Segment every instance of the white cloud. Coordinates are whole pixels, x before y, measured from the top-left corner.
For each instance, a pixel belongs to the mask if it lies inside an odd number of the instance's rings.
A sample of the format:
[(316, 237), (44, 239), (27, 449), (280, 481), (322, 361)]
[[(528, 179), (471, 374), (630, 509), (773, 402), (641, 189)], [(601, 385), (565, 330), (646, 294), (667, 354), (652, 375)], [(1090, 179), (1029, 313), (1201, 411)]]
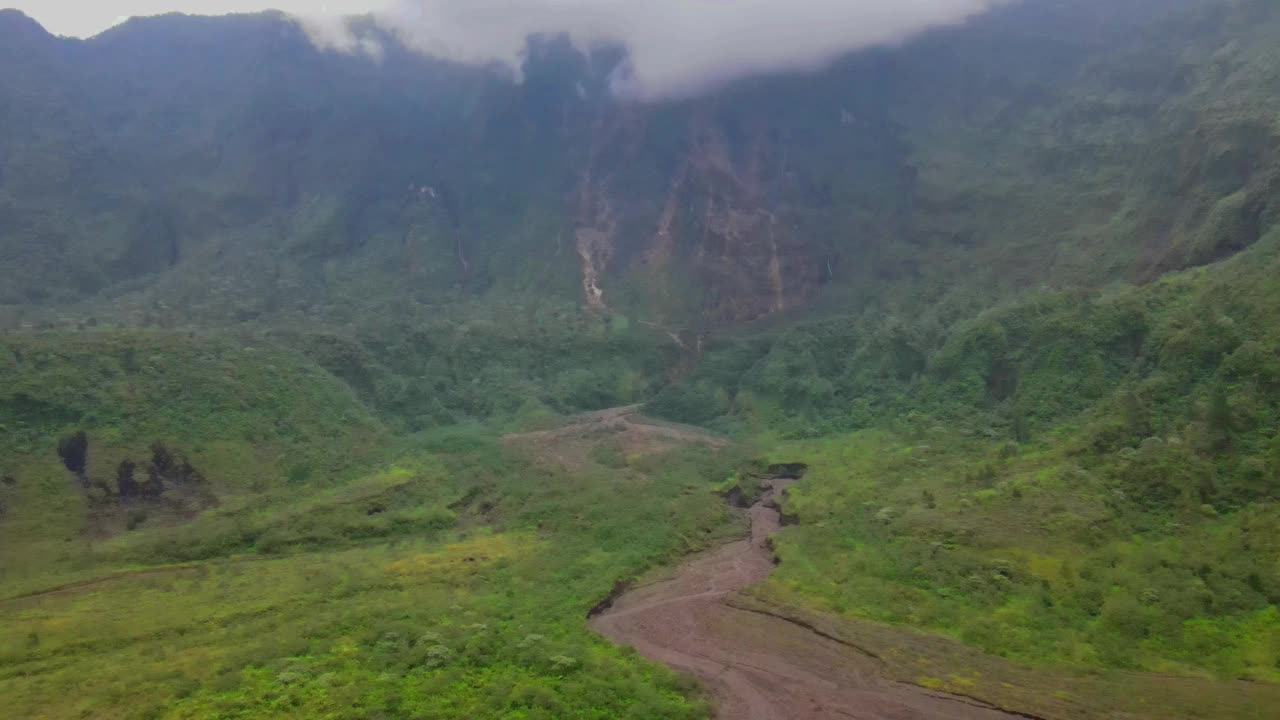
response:
[[(623, 45), (629, 52), (629, 74), (618, 88), (625, 94), (644, 99), (692, 95), (732, 80), (757, 73), (817, 68), (850, 51), (899, 42), (932, 27), (961, 22), (1007, 0), (390, 0), (370, 10), (378, 26), (398, 37), (408, 47), (427, 54), (466, 63), (503, 63), (518, 70), (526, 39), (533, 34), (568, 33), (578, 46)], [(351, 31), (351, 25), (326, 14), (304, 13), (301, 21), (318, 46), (352, 53), (369, 47)]]
[(629, 50), (630, 72), (620, 90), (642, 98), (690, 95), (740, 77), (763, 72), (816, 68), (847, 52), (871, 46), (895, 43), (932, 27), (960, 22), (1007, 0), (93, 0), (11, 0), (57, 34), (88, 36), (105, 29), (120, 17), (176, 12), (213, 15), (276, 8), (297, 16), (319, 46), (345, 52), (378, 53), (367, 38), (356, 37), (342, 15), (367, 14), (413, 49), (456, 61), (478, 63), (501, 62), (518, 69), (528, 35), (567, 32), (582, 47), (604, 44), (623, 45)]

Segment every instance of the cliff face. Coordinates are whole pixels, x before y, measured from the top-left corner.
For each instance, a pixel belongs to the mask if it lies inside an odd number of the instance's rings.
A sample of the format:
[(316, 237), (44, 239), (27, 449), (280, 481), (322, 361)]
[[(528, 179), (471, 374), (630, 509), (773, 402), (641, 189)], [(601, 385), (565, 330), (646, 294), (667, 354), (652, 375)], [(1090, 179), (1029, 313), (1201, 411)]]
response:
[[(734, 157), (722, 130), (712, 126), (695, 126), (686, 156), (672, 180), (671, 188), (650, 255), (656, 273), (670, 273), (672, 246), (683, 249), (704, 289), (701, 311), (711, 322), (734, 322), (752, 320), (802, 304), (816, 295), (823, 281), (820, 245), (803, 236), (778, 200), (775, 189), (786, 177), (785, 156), (769, 142), (767, 129), (755, 127), (746, 140), (743, 157)], [(689, 209), (679, 223), (673, 222), (682, 201)]]
[(645, 105), (621, 104), (607, 90), (615, 52), (584, 57), (555, 40), (534, 45), (520, 85), (481, 69), (451, 65), (392, 48), (382, 61), (317, 51), (286, 19), (272, 14), (214, 19), (175, 16), (130, 22), (90, 41), (59, 40), (13, 12), (0, 21), (1, 48), (27, 47), (0, 70), (0, 253), (0, 319), (7, 324), (99, 315), (130, 324), (343, 318), (360, 308), (550, 298), (650, 324), (688, 346), (707, 332), (821, 303), (855, 312), (874, 306), (961, 305), (975, 310), (1030, 287), (1148, 280), (1170, 269), (1211, 261), (1247, 247), (1275, 219), (1274, 63), (1267, 62), (1280, 28), (1280, 10), (1263, 0), (1025, 2), (904, 46), (852, 56), (821, 72), (751, 80), (696, 100)]
[[(590, 307), (607, 308), (609, 283), (631, 280), (644, 286), (643, 298), (654, 313), (653, 322), (722, 325), (758, 319), (812, 300), (828, 278), (823, 244), (803, 234), (791, 209), (777, 197), (788, 176), (785, 153), (762, 125), (751, 130), (739, 149), (731, 146), (724, 129), (698, 109), (692, 112), (678, 152), (673, 154), (669, 169), (657, 177), (665, 191), (638, 198), (627, 194), (632, 159), (625, 153), (615, 159), (613, 167), (601, 168), (594, 152), (580, 183), (576, 234), (582, 265), (584, 299)], [(647, 141), (644, 124), (630, 121), (625, 129), (608, 135), (608, 141), (643, 148)], [(697, 290), (681, 304), (673, 297), (689, 294), (677, 285), (691, 282)], [(638, 133), (630, 138), (622, 138), (624, 132)]]
[(48, 58), (9, 75), (30, 81), (21, 90), (5, 85), (3, 108), (13, 110), (0, 189), (0, 242), (7, 257), (0, 305), (27, 309), (93, 303), (97, 312), (138, 323), (170, 316), (212, 322), (271, 316), (302, 309), (322, 314), (349, 289), (437, 304), (517, 287), (687, 331), (759, 318), (810, 301), (833, 276), (837, 242), (804, 226), (832, 204), (832, 177), (850, 172), (834, 165), (819, 172), (792, 161), (792, 126), (809, 124), (825, 133), (849, 121), (840, 109), (824, 109), (818, 121), (807, 106), (827, 88), (798, 89), (791, 119), (780, 117), (776, 83), (678, 104), (621, 105), (607, 93), (608, 57), (586, 58), (555, 42), (534, 49), (520, 86), (485, 72), (394, 52), (381, 62), (317, 51), (283, 18), (267, 15), (212, 19), (172, 17), (135, 21), (88, 42), (53, 39), (24, 18), (5, 34), (36, 37)]

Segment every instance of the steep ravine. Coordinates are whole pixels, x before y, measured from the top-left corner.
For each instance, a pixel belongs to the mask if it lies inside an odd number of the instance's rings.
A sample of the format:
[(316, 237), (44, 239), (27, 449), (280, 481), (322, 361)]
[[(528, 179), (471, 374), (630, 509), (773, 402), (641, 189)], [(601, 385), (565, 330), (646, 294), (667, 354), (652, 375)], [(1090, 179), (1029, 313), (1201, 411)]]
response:
[(724, 602), (726, 596), (766, 579), (774, 566), (767, 540), (780, 528), (780, 516), (772, 501), (783, 490), (787, 481), (773, 481), (772, 486), (751, 509), (751, 537), (721, 546), (683, 564), (671, 577), (638, 587), (619, 596), (613, 604), (590, 620), (593, 629), (616, 643), (631, 645), (646, 657), (698, 678), (716, 703), (717, 717), (726, 720), (809, 720), (845, 718), (864, 720), (980, 720), (1017, 717), (967, 701), (884, 679), (875, 658), (785, 620), (731, 607)]

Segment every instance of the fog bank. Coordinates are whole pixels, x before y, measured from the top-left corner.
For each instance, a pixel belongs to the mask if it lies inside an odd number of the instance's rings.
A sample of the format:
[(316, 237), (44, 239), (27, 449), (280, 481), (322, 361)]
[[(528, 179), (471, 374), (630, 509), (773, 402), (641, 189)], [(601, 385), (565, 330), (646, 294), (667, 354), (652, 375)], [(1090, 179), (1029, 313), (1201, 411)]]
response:
[[(613, 78), (617, 94), (647, 100), (695, 95), (730, 81), (755, 74), (818, 68), (846, 53), (869, 47), (896, 43), (936, 26), (958, 23), (1009, 0), (388, 0), (369, 14), (375, 25), (415, 51), (455, 61), (470, 63), (501, 63), (517, 71), (529, 35), (567, 33), (580, 48), (617, 44), (628, 49), (629, 61)], [(369, 36), (360, 36), (349, 19), (330, 14), (309, 14), (299, 18), (318, 47), (340, 51), (379, 55), (380, 45)]]

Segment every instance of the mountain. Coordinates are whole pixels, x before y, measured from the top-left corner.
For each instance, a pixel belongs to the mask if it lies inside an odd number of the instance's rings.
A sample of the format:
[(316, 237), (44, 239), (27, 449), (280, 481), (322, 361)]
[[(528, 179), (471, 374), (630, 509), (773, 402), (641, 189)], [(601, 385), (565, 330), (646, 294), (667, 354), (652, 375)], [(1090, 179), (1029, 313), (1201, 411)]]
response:
[[(753, 77), (691, 99), (637, 103), (613, 96), (609, 80), (623, 49), (576, 50), (564, 37), (531, 38), (520, 79), (411, 52), (384, 34), (379, 57), (320, 51), (285, 14), (135, 18), (89, 40), (57, 38), (17, 11), (0, 11), (0, 624), (0, 685), (27, 716), (155, 717), (708, 717), (695, 689), (588, 634), (580, 617), (625, 580), (742, 531), (720, 496), (751, 498), (767, 466), (808, 466), (778, 505), (789, 523), (772, 542), (779, 569), (733, 602), (800, 622), (879, 653), (891, 678), (1035, 717), (1260, 717), (1280, 693), (1280, 324), (1280, 8), (1268, 0), (1025, 0), (895, 46), (856, 52), (816, 72)], [(659, 431), (603, 422), (553, 431), (563, 416), (644, 402)]]
[[(0, 199), (6, 210), (3, 314), (8, 326), (75, 326), (92, 320), (133, 326), (264, 327), (344, 332), (367, 348), (410, 333), (409, 328), (368, 328), (393, 317), (423, 324), (502, 309), (577, 338), (582, 320), (624, 346), (625, 370), (647, 378), (638, 395), (611, 393), (615, 402), (631, 402), (695, 359), (707, 341), (764, 318), (876, 309), (887, 316), (950, 313), (944, 324), (1036, 287), (1099, 287), (1114, 281), (1147, 282), (1163, 272), (1210, 262), (1250, 245), (1274, 219), (1270, 198), (1276, 153), (1266, 71), (1272, 17), (1259, 3), (1064, 3), (1045, 0), (1006, 8), (958, 29), (936, 32), (900, 50), (864, 52), (818, 74), (746, 80), (708, 98), (654, 105), (619, 104), (606, 90), (616, 52), (585, 59), (559, 40), (545, 40), (528, 57), (524, 83), (392, 49), (380, 60), (317, 51), (284, 16), (164, 17), (132, 21), (88, 41), (56, 40), (19, 21), (15, 32), (39, 47), (8, 67), (8, 118)], [(612, 349), (581, 348), (582, 357), (619, 356)], [(579, 319), (582, 305), (602, 312)]]
[[(9, 211), (8, 304), (102, 302), (135, 315), (162, 302), (214, 322), (303, 312), (375, 273), (396, 285), (393, 295), (435, 304), (506, 289), (607, 306), (640, 319), (714, 329), (806, 304), (835, 290), (870, 298), (901, 281), (939, 293), (916, 257), (955, 257), (955, 266), (992, 267), (995, 297), (1042, 284), (1073, 285), (1148, 279), (1159, 272), (1209, 261), (1257, 238), (1248, 218), (1224, 249), (1195, 243), (1217, 202), (1240, 191), (1264, 192), (1272, 156), (1266, 107), (1241, 111), (1228, 103), (1268, 86), (1249, 60), (1266, 51), (1268, 12), (1258, 5), (1184, 2), (1030, 3), (1003, 10), (961, 29), (938, 32), (899, 51), (877, 51), (848, 59), (822, 74), (746, 81), (708, 98), (653, 106), (618, 104), (606, 92), (610, 56), (586, 60), (552, 39), (530, 55), (524, 84), (394, 50), (382, 61), (317, 51), (286, 17), (269, 15), (208, 19), (171, 16), (133, 21), (89, 41), (54, 40), (21, 23), (7, 32), (39, 47), (8, 68), (9, 81), (32, 86), (10, 97), (4, 192)], [(1265, 214), (1265, 202), (1247, 198), (1244, 215)], [(669, 293), (651, 291), (654, 276), (672, 284)]]

